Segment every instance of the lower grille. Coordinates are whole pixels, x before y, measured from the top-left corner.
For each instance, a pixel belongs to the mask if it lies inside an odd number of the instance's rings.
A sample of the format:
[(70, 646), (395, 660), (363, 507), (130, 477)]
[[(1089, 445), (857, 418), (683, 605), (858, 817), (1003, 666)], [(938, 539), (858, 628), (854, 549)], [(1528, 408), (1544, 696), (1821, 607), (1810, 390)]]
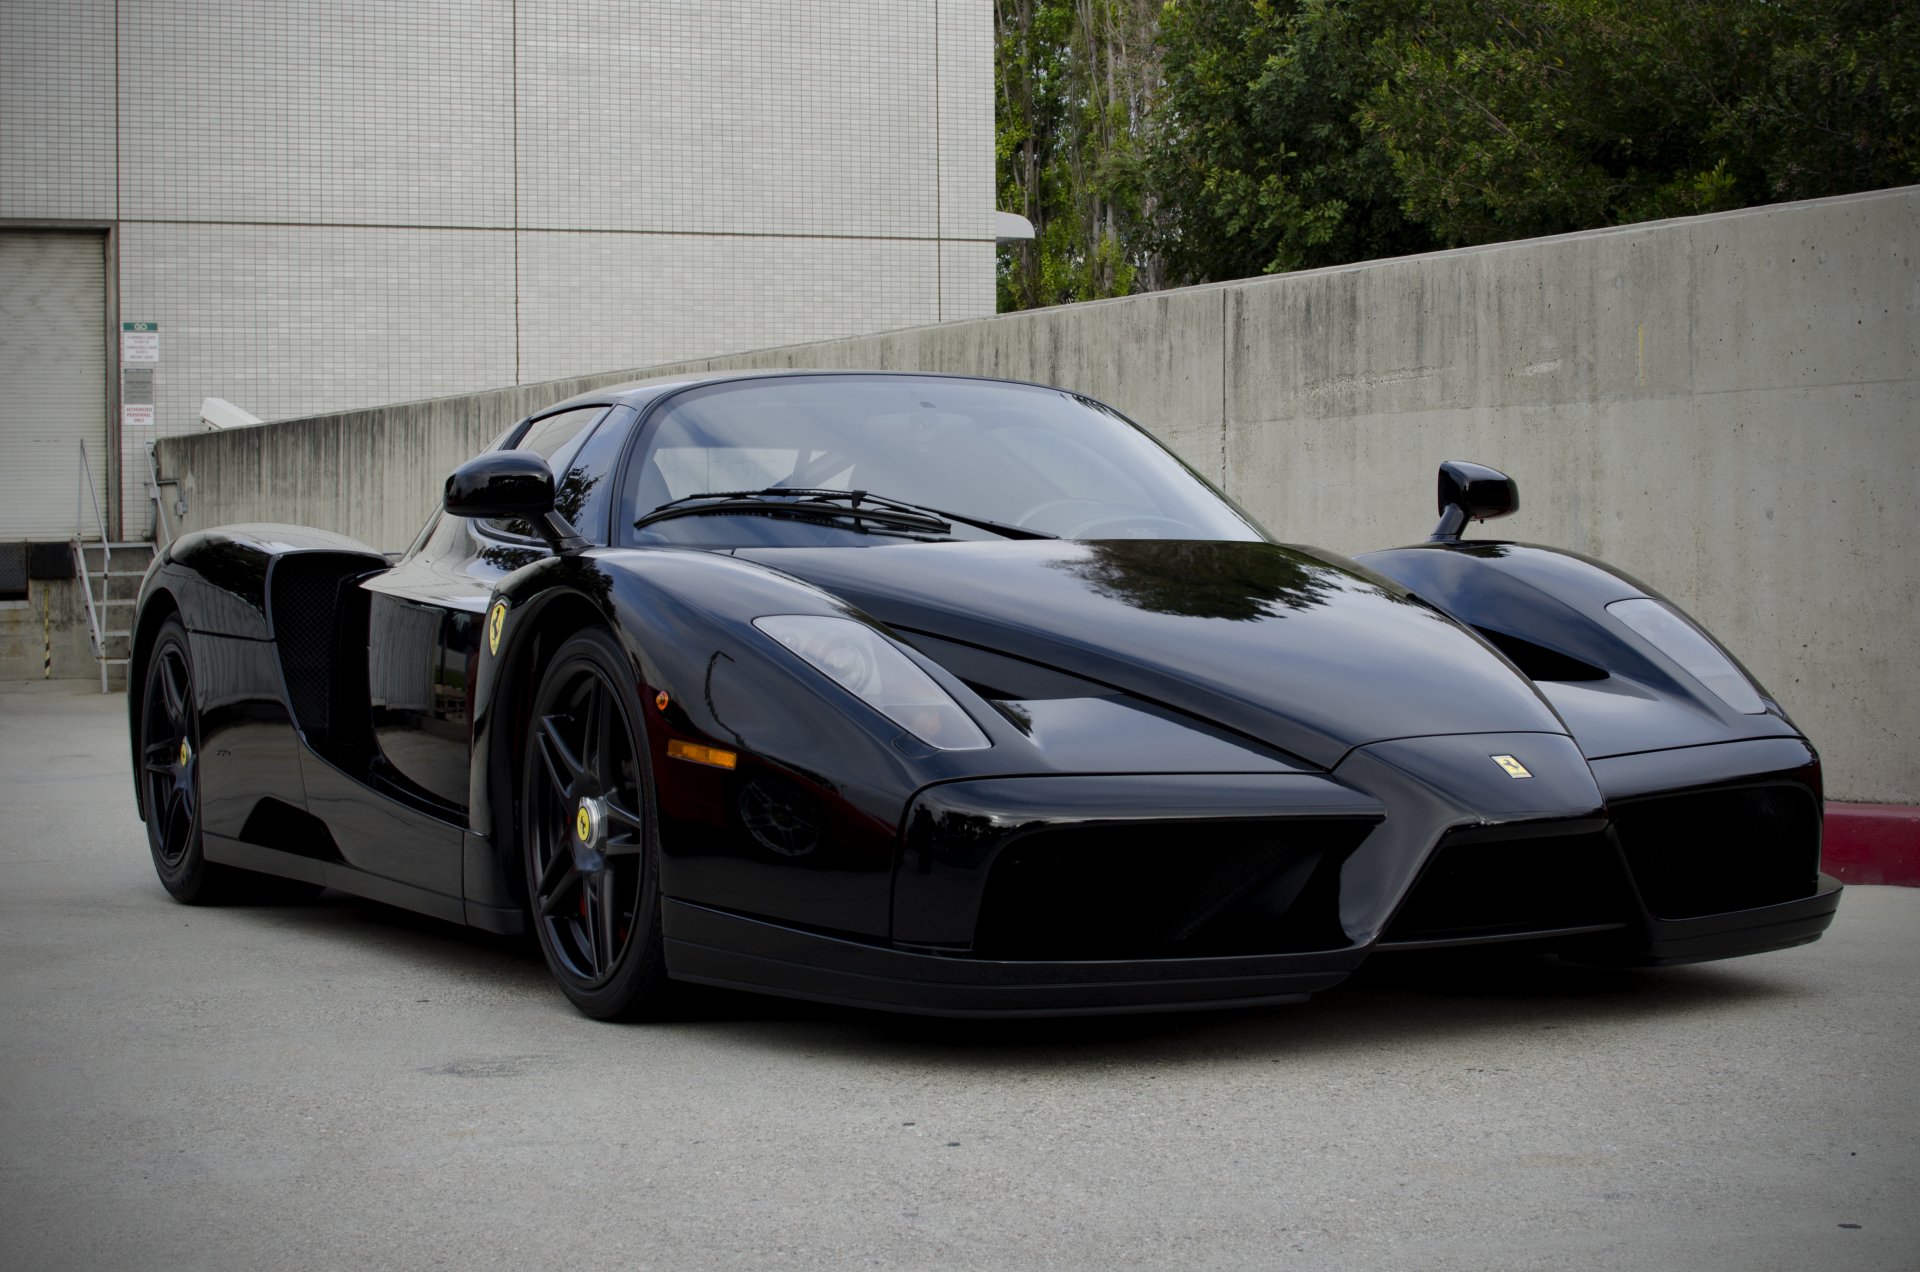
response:
[(1658, 917), (1673, 919), (1759, 907), (1813, 896), (1817, 887), (1822, 812), (1810, 790), (1798, 784), (1774, 783), (1646, 798), (1623, 803), (1614, 810), (1617, 831), (1635, 881), (1648, 910)]
[(1075, 827), (1035, 832), (1013, 842), (997, 856), (987, 880), (974, 946), (976, 956), (1006, 959), (1105, 959), (1265, 954), (1337, 949), (1351, 944), (1338, 919), (1339, 866), (1371, 829), (1372, 821), (1357, 819), (1304, 819), (1237, 823), (1191, 822)]
[(1487, 840), (1485, 831), (1465, 831), (1443, 837), (1380, 940), (1382, 945), (1494, 939), (1629, 922), (1637, 913), (1617, 850), (1604, 831), (1581, 834)]

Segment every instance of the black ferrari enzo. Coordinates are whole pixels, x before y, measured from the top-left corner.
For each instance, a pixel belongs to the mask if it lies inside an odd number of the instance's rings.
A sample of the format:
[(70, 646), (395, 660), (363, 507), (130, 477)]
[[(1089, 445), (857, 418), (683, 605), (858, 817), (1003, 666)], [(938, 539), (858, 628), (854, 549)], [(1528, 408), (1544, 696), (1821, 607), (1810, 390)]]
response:
[(1441, 467), (1440, 525), (1429, 542), (1352, 559), (1282, 543), (1114, 410), (1062, 390), (957, 376), (781, 372), (647, 382), (582, 395), (526, 420), (447, 479), (443, 508), (397, 560), (333, 533), (274, 524), (187, 534), (156, 560), (140, 598), (128, 698), (138, 802), (161, 881), (187, 903), (331, 887), (502, 933), (531, 928), (566, 995), (595, 1018), (645, 1016), (675, 979), (916, 1012), (991, 1015), (1211, 1007), (1292, 1001), (1335, 985), (1376, 952), (1517, 941), (1587, 962), (1667, 965), (1812, 942), (1833, 919), (1840, 886), (1818, 872), (1823, 796), (1817, 753), (1736, 661), (1666, 600), (1607, 566), (1557, 549), (1462, 539), (1465, 523), (1513, 511), (1515, 483), (1476, 464)]

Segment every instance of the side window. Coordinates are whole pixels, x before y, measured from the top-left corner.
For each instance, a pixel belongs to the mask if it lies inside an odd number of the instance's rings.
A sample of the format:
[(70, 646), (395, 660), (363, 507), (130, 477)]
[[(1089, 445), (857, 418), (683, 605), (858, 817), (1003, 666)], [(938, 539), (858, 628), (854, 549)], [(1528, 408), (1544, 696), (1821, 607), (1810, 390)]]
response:
[[(589, 429), (609, 410), (604, 406), (591, 406), (561, 412), (535, 420), (512, 449), (537, 453), (556, 472), (556, 500), (563, 514), (567, 511), (564, 484), (558, 475), (567, 472), (573, 456), (587, 438)], [(519, 539), (537, 540), (539, 536), (534, 527), (521, 518), (482, 522), (491, 533)]]
[(524, 436), (515, 444), (514, 449), (534, 452), (553, 464), (557, 456), (572, 445), (576, 445), (586, 431), (608, 408), (601, 406), (590, 406), (557, 413), (534, 421)]
[(556, 488), (556, 507), (588, 542), (604, 546), (609, 543), (608, 530), (614, 500), (613, 475), (630, 434), (625, 426), (636, 414), (630, 407), (616, 406), (573, 452), (571, 460)]

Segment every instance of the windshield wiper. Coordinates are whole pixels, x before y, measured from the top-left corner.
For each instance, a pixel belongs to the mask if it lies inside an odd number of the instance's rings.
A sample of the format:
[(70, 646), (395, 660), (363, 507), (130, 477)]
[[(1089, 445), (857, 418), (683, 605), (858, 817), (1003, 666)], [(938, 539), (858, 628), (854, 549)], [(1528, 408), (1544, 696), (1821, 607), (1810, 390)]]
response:
[[(636, 529), (675, 517), (723, 514), (788, 514), (811, 518), (848, 517), (898, 529), (944, 535), (952, 530), (950, 522), (909, 507), (893, 505), (890, 501), (870, 500), (864, 492), (802, 490), (773, 487), (752, 491), (706, 492), (683, 497), (662, 505), (633, 522)], [(847, 506), (838, 506), (841, 499), (851, 500)]]
[(662, 505), (636, 522), (636, 528), (673, 516), (718, 512), (761, 512), (783, 507), (805, 512), (866, 517), (879, 523), (929, 529), (944, 534), (952, 529), (948, 522), (958, 522), (1012, 539), (1054, 539), (1052, 534), (901, 501), (858, 490), (770, 487), (752, 491), (708, 492), (686, 496)]
[(869, 492), (827, 489), (810, 489), (788, 492), (776, 487), (762, 493), (797, 493), (819, 502), (846, 500), (856, 504), (863, 502), (908, 513), (925, 514), (987, 530), (1007, 538), (1026, 539), (1052, 539), (1058, 536), (1047, 533), (876, 495)]

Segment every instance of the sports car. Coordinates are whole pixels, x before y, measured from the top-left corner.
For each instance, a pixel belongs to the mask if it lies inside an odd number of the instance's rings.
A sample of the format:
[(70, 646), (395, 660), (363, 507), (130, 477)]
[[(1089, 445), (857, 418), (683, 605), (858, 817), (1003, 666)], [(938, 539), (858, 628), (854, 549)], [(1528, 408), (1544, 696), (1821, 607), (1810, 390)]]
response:
[(921, 1013), (1014, 1016), (1289, 1003), (1335, 986), (1373, 954), (1510, 942), (1593, 963), (1673, 965), (1812, 942), (1834, 917), (1840, 885), (1818, 872), (1823, 791), (1817, 752), (1755, 679), (1673, 604), (1619, 571), (1566, 550), (1466, 538), (1467, 526), (1516, 509), (1515, 481), (1478, 464), (1443, 464), (1432, 539), (1355, 558), (1284, 543), (1115, 410), (1060, 388), (947, 375), (780, 371), (650, 381), (584, 394), (529, 417), (447, 478), (442, 507), (395, 558), (334, 533), (280, 525), (231, 526), (183, 535), (158, 557), (141, 590), (127, 693), (138, 804), (161, 882), (184, 903), (336, 889), (504, 934), (531, 930), (566, 997), (597, 1019), (656, 1015), (680, 981)]

